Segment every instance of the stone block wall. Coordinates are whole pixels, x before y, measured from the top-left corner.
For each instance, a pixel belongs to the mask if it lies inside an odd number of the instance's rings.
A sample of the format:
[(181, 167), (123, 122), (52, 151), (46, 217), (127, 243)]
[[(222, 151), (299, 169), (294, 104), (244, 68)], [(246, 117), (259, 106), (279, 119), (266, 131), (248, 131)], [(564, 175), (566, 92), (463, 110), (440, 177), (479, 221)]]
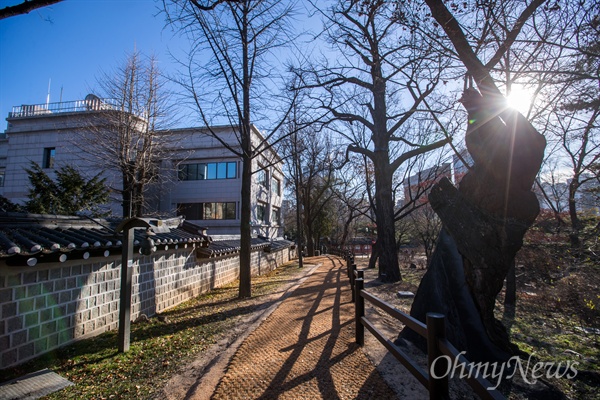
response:
[[(17, 365), (51, 350), (80, 339), (94, 336), (106, 331), (118, 328), (121, 259), (119, 255), (100, 259), (76, 260), (59, 263), (38, 264), (34, 267), (10, 267), (0, 264), (0, 369)], [(176, 250), (160, 251), (150, 256), (140, 256), (134, 261), (131, 319), (135, 320), (141, 314), (152, 316), (205, 292), (236, 280), (239, 275), (239, 256), (235, 255), (213, 259), (198, 259), (193, 248), (181, 248)], [(295, 256), (292, 250), (286, 248), (273, 253), (258, 251), (252, 253), (252, 275), (265, 274)]]

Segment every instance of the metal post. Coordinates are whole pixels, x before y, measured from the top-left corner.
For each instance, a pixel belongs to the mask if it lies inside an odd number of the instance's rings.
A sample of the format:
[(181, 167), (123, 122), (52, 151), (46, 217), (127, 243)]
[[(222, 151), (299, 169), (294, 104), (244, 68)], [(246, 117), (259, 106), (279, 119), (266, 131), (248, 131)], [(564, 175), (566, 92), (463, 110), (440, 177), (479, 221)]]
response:
[(123, 230), (123, 246), (121, 266), (120, 308), (119, 311), (119, 352), (128, 352), (130, 345), (130, 324), (132, 283), (133, 267), (134, 228), (127, 228)]
[(436, 313), (427, 313), (426, 317), (427, 331), (428, 364), (429, 376), (429, 388), (430, 399), (449, 399), (448, 384), (448, 373), (449, 367), (446, 357), (439, 358), (443, 355), (439, 348), (438, 341), (445, 338), (445, 319), (444, 315)]
[(361, 271), (357, 271), (358, 277), (355, 281), (355, 295), (356, 299), (355, 304), (355, 336), (357, 344), (364, 347), (364, 326), (361, 320), (365, 314), (364, 305), (364, 299), (361, 295), (361, 291), (363, 290), (364, 286), (364, 271), (360, 270)]
[[(130, 345), (131, 303), (133, 264), (134, 232), (135, 228), (143, 228), (147, 230), (146, 234), (165, 233), (170, 232), (169, 225), (169, 221), (135, 217), (123, 220), (116, 229), (116, 232), (123, 232), (121, 270), (120, 304), (119, 313), (119, 352), (128, 352)], [(142, 254), (147, 255), (151, 254), (155, 249), (154, 242), (147, 237), (147, 240), (143, 242), (141, 246)]]

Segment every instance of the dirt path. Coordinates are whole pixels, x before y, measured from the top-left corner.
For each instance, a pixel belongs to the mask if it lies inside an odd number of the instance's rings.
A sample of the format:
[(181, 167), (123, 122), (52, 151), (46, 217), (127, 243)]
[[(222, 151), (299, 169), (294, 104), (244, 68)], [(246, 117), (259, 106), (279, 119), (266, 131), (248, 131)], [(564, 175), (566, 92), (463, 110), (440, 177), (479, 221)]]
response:
[(240, 345), (219, 382), (214, 393), (198, 386), (187, 391), (185, 398), (192, 399), (395, 399), (395, 395), (363, 352), (354, 342), (353, 305), (347, 280), (345, 266), (336, 258), (311, 258), (310, 262), (322, 264), (316, 270), (254, 329)]
[(324, 263), (246, 339), (232, 360), (227, 372), (216, 389), (212, 399), (371, 399), (392, 398), (396, 396), (382, 379), (377, 371), (354, 341), (353, 307), (344, 267), (339, 260), (323, 257), (318, 261)]

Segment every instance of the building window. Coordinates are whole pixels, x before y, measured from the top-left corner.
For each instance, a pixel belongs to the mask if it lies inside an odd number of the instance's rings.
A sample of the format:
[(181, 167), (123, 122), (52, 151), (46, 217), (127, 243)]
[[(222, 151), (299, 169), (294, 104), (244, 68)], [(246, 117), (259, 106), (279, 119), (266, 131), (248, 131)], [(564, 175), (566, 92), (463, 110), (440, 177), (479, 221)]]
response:
[(198, 220), (202, 219), (202, 215), (203, 203), (178, 203), (177, 206), (177, 215), (183, 215), (186, 219), (191, 220)]
[(216, 162), (214, 163), (203, 163), (181, 164), (178, 169), (178, 178), (180, 181), (201, 180), (228, 179), (233, 179), (237, 178), (237, 162)]
[(260, 204), (258, 204), (257, 207), (257, 218), (260, 222), (267, 223), (267, 211), (266, 213), (267, 208), (266, 205)]
[(280, 224), (280, 217), (281, 213), (279, 208), (274, 208), (273, 207), (272, 212), (271, 220), (273, 224), (278, 225)]
[(237, 163), (235, 162), (228, 162), (227, 165), (227, 179), (233, 179), (237, 178)]
[(279, 179), (275, 178), (273, 178), (272, 183), (272, 192), (277, 195), (280, 196), (281, 196), (281, 182)]
[(43, 160), (43, 164), (42, 167), (45, 168), (52, 168), (54, 167), (55, 155), (55, 148), (53, 147), (51, 148), (44, 148)]
[(186, 219), (191, 220), (236, 220), (236, 202), (215, 202), (213, 203), (179, 203), (177, 206), (177, 214), (185, 216)]
[(4, 170), (0, 170), (0, 187), (4, 187), (5, 173), (5, 171)]
[(266, 188), (267, 188), (268, 184), (266, 183), (268, 182), (267, 173), (265, 169), (259, 166), (259, 170), (257, 172), (257, 183), (262, 186)]

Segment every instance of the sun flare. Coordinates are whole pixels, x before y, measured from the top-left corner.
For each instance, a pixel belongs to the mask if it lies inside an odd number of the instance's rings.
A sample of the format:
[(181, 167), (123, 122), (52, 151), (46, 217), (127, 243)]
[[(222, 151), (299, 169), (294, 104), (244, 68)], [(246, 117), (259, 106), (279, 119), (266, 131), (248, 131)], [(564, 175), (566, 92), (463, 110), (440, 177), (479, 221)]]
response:
[(533, 100), (533, 96), (530, 91), (520, 86), (513, 86), (510, 92), (506, 98), (507, 104), (510, 107), (524, 114), (528, 112)]

